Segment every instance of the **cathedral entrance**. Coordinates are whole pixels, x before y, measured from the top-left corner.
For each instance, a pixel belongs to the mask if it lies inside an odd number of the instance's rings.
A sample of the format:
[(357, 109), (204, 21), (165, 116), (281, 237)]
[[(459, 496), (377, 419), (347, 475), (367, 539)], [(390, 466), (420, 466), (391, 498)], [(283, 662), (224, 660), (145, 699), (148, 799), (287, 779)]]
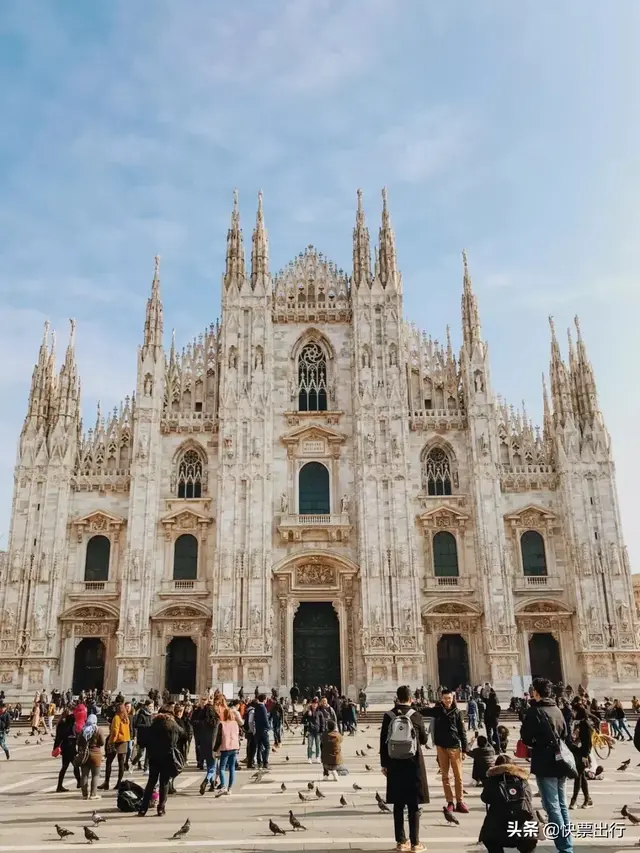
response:
[(454, 690), (461, 685), (470, 684), (469, 662), (468, 649), (465, 639), (459, 634), (445, 634), (440, 637), (437, 645), (438, 671), (440, 686)]
[(95, 690), (101, 691), (104, 687), (105, 651), (104, 643), (99, 638), (83, 638), (75, 649), (72, 685), (72, 692), (76, 695), (83, 691)]
[(529, 651), (531, 674), (532, 678), (540, 677), (550, 679), (555, 685), (563, 680), (560, 650), (559, 643), (551, 633), (533, 633), (529, 640)]
[(174, 637), (168, 645), (166, 651), (165, 680), (165, 688), (172, 694), (179, 694), (186, 689), (192, 694), (196, 692), (197, 654), (197, 647), (191, 637)]
[(293, 626), (293, 678), (303, 694), (307, 691), (311, 696), (318, 687), (333, 685), (340, 689), (341, 681), (340, 652), (340, 629), (337, 614), (330, 602), (302, 602), (295, 615)]

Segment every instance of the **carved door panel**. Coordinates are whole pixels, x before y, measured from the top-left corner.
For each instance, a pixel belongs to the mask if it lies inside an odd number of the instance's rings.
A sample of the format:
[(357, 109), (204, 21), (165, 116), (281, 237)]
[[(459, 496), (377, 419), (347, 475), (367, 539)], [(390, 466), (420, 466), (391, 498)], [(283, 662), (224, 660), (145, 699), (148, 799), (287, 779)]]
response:
[(101, 691), (104, 687), (105, 649), (104, 643), (99, 638), (83, 638), (75, 649), (72, 691), (76, 695), (83, 691), (96, 690)]
[(437, 646), (438, 660), (438, 670), (440, 686), (447, 687), (452, 690), (470, 683), (468, 649), (465, 639), (460, 634), (445, 634), (440, 639)]
[(312, 692), (318, 687), (334, 685), (340, 688), (341, 680), (339, 622), (333, 606), (327, 602), (302, 602), (294, 619), (293, 641), (294, 657), (294, 681), (302, 691)]
[(191, 693), (195, 693), (196, 687), (197, 659), (197, 647), (191, 637), (176, 637), (167, 645), (166, 662), (165, 687), (172, 694), (181, 694), (185, 688)]

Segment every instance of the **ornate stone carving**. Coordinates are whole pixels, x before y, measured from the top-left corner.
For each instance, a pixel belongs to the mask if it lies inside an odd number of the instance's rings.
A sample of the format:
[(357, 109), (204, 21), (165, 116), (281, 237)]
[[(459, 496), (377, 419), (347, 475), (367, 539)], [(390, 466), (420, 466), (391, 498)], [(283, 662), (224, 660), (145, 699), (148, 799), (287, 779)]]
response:
[(295, 577), (297, 586), (334, 586), (337, 582), (337, 573), (334, 567), (326, 565), (310, 563), (296, 567)]

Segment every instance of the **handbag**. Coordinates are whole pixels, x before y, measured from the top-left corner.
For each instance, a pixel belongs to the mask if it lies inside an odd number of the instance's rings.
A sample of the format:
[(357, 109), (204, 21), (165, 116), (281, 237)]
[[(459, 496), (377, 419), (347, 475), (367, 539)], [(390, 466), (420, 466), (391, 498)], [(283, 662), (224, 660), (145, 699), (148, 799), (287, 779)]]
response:
[(55, 758), (59, 757), (61, 753), (61, 748), (59, 747), (55, 747), (57, 748), (53, 749), (51, 754), (53, 758)]
[(174, 778), (180, 774), (184, 768), (185, 760), (184, 755), (176, 746), (172, 746), (169, 753), (169, 765), (171, 770), (170, 777)]
[(575, 759), (573, 754), (564, 741), (560, 739), (551, 725), (549, 718), (545, 713), (540, 714), (544, 719), (551, 736), (551, 744), (554, 748), (555, 754), (556, 767), (558, 772), (558, 778), (566, 777), (575, 780), (578, 776)]
[(525, 743), (520, 739), (517, 742), (515, 752), (516, 757), (521, 759), (525, 759), (529, 758), (529, 749)]

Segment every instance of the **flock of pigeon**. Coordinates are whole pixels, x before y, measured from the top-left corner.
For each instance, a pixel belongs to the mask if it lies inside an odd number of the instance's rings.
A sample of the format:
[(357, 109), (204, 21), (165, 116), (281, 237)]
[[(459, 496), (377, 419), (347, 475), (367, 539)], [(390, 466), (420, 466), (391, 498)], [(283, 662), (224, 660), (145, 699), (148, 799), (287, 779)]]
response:
[[(190, 819), (188, 817), (184, 824), (174, 834), (170, 839), (179, 839), (187, 835), (191, 827)], [(96, 832), (89, 826), (83, 826), (84, 836), (90, 845), (95, 841), (101, 841)], [(58, 837), (63, 840), (76, 834), (72, 831), (65, 828), (58, 824), (54, 824)], [(95, 811), (92, 814), (93, 825), (97, 827), (102, 823), (106, 823), (106, 819)]]

